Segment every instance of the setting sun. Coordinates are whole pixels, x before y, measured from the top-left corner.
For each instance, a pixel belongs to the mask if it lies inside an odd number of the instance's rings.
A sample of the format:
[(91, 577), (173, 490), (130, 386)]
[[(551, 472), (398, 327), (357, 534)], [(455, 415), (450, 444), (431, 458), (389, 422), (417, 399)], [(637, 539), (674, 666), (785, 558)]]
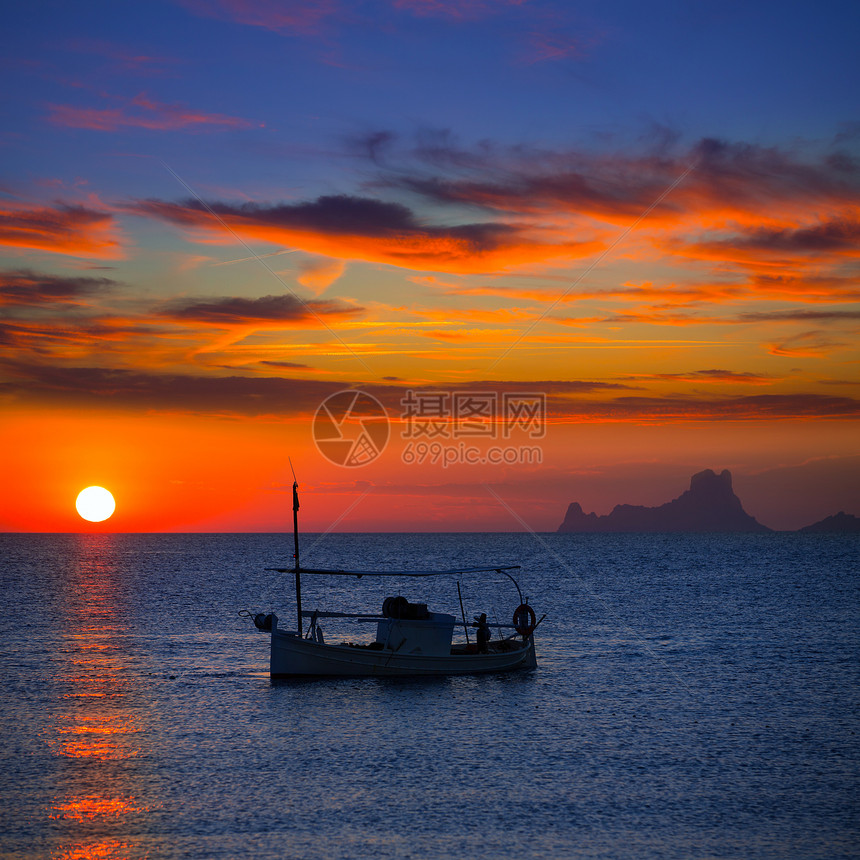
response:
[(81, 491), (76, 500), (76, 508), (81, 517), (91, 522), (100, 522), (109, 518), (115, 511), (115, 501), (110, 491), (98, 486), (91, 486)]

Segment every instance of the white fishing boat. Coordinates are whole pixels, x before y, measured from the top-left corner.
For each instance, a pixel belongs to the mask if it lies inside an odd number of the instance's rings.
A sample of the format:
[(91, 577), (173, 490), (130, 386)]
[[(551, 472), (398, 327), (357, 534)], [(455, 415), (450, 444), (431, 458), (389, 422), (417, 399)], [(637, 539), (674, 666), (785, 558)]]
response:
[[(533, 633), (540, 622), (511, 572), (520, 567), (499, 565), (475, 568), (467, 567), (436, 571), (374, 571), (302, 568), (299, 559), (298, 516), (298, 484), (293, 482), (295, 564), (293, 568), (270, 568), (276, 572), (294, 575), (296, 596), (296, 629), (281, 628), (276, 614), (241, 612), (252, 617), (257, 629), (270, 635), (270, 674), (272, 678), (336, 676), (433, 676), (493, 673), (536, 668), (536, 659)], [(312, 611), (302, 608), (301, 579), (303, 575), (365, 578), (370, 577), (403, 578), (448, 577), (456, 580), (462, 619), (447, 613), (429, 611), (425, 603), (411, 603), (401, 595), (386, 597), (379, 613)], [(468, 624), (460, 594), (459, 576), (501, 575), (513, 584), (520, 601), (509, 623), (488, 623), (485, 615)], [(375, 638), (356, 641), (326, 642), (320, 621), (325, 619), (346, 620), (357, 625), (375, 625)], [(455, 629), (463, 627), (464, 641), (454, 641)]]

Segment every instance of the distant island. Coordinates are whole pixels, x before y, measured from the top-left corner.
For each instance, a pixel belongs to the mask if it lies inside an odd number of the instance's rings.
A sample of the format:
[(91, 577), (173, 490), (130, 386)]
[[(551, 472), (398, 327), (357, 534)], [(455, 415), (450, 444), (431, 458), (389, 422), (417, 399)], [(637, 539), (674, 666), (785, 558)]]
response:
[[(733, 490), (731, 473), (727, 470), (717, 474), (709, 468), (692, 476), (689, 489), (676, 499), (657, 507), (649, 507), (624, 504), (616, 505), (610, 514), (599, 516), (594, 513), (585, 514), (577, 501), (570, 504), (563, 522), (558, 529), (558, 533), (662, 533), (717, 532), (765, 533), (772, 531), (746, 512)], [(804, 533), (847, 532), (860, 532), (860, 518), (842, 512), (799, 530)]]
[(839, 512), (818, 522), (797, 530), (802, 533), (860, 533), (860, 518), (843, 512)]

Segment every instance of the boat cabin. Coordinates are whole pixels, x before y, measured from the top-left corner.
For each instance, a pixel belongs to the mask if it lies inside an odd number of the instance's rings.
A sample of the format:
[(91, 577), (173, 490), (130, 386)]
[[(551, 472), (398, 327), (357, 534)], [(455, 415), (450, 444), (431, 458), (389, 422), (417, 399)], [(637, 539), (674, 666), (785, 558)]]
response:
[(426, 604), (410, 603), (402, 596), (386, 598), (383, 604), (383, 619), (377, 623), (376, 643), (383, 648), (402, 654), (411, 654), (429, 656), (444, 656), (450, 654), (456, 618), (452, 615), (428, 611)]

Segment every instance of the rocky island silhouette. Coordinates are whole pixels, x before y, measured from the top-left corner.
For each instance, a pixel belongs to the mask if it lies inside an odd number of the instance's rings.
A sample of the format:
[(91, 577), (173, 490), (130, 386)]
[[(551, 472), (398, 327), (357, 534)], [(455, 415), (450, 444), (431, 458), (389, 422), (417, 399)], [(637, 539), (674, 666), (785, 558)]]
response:
[[(663, 533), (720, 532), (765, 533), (774, 531), (759, 522), (745, 511), (740, 500), (733, 491), (731, 474), (727, 469), (718, 474), (709, 468), (692, 476), (689, 489), (676, 499), (657, 507), (622, 504), (616, 505), (609, 515), (585, 514), (578, 501), (570, 504), (557, 533)], [(860, 532), (860, 518), (841, 512), (797, 531), (806, 533), (815, 532)]]
[(860, 533), (860, 518), (842, 511), (816, 523), (797, 530), (802, 533)]

